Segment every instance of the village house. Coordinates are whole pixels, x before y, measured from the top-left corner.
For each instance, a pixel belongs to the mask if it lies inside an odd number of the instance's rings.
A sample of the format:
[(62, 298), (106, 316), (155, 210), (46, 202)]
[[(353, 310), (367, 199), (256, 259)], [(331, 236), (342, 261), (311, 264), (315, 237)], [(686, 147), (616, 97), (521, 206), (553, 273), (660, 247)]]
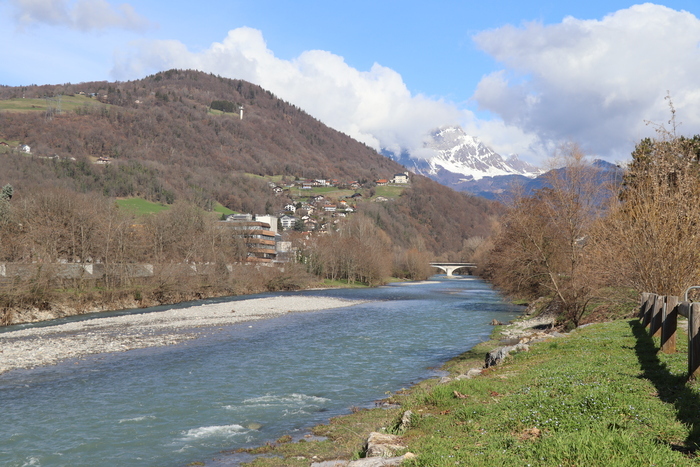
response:
[(354, 209), (345, 201), (343, 200), (338, 203), (338, 212), (349, 213), (355, 212), (354, 211)]
[(405, 184), (409, 183), (409, 177), (408, 172), (404, 172), (406, 173), (398, 173), (393, 176), (391, 183), (398, 184)]
[(294, 217), (286, 215), (285, 215), (280, 218), (280, 221), (283, 229), (287, 230), (288, 229), (293, 229), (296, 223), (297, 219)]
[(316, 220), (309, 218), (304, 221), (304, 223), (306, 230), (316, 230), (318, 226), (318, 222)]
[(384, 186), (388, 184), (390, 182), (386, 179), (380, 179), (375, 181), (376, 185), (380, 186)]

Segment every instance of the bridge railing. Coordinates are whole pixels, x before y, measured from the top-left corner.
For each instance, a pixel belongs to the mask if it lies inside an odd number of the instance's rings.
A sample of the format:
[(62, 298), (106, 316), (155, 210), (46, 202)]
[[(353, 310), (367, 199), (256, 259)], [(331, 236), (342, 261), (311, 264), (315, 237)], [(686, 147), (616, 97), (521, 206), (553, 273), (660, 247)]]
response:
[(677, 296), (663, 296), (651, 293), (642, 293), (639, 317), (644, 327), (648, 326), (650, 335), (654, 337), (660, 337), (660, 351), (664, 353), (675, 353), (678, 322), (678, 316), (688, 317), (688, 378), (694, 380), (700, 378), (700, 303), (687, 301), (687, 293), (685, 299), (682, 303)]

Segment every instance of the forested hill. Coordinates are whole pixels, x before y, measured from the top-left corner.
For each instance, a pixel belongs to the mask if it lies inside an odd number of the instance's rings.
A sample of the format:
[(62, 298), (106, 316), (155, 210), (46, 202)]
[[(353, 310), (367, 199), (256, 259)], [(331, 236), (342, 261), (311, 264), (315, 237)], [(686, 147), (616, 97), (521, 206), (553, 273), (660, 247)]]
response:
[[(169, 70), (135, 81), (110, 83), (106, 82), (18, 87), (0, 87), (0, 142), (8, 144), (0, 146), (0, 184), (12, 183), (17, 197), (35, 189), (56, 186), (82, 192), (96, 192), (112, 197), (138, 196), (153, 201), (171, 203), (178, 199), (188, 200), (206, 208), (216, 201), (235, 211), (261, 213), (273, 211), (286, 199), (273, 195), (265, 181), (244, 174), (287, 176), (289, 180), (315, 178), (357, 181), (369, 189), (377, 179), (388, 178), (406, 169), (363, 144), (326, 126), (300, 109), (279, 99), (259, 86), (195, 71)], [(398, 244), (406, 245), (418, 237), (424, 238), (429, 249), (436, 253), (460, 250), (463, 239), (488, 233), (496, 207), (490, 202), (455, 192), (432, 181), (416, 176), (410, 188), (390, 206), (368, 210)], [(19, 151), (20, 145), (29, 145), (30, 154)], [(98, 158), (109, 158), (110, 164), (96, 164)], [(243, 119), (238, 113), (243, 106)]]
[[(200, 72), (171, 70), (136, 81), (120, 83), (96, 82), (72, 85), (0, 88), (1, 99), (22, 97), (43, 99), (47, 96), (97, 95), (90, 101), (48, 121), (44, 111), (39, 115), (4, 113), (1, 128), (5, 138), (20, 138), (36, 155), (107, 156), (120, 160), (147, 160), (157, 164), (212, 168), (219, 172), (243, 171), (266, 175), (286, 175), (310, 178), (354, 178), (373, 180), (405, 169), (366, 146), (326, 126), (300, 109), (277, 98), (270, 92), (248, 82), (217, 77)], [(212, 104), (234, 112), (209, 111)], [(239, 120), (239, 106), (243, 106), (244, 120)], [(47, 101), (57, 107), (58, 101)]]

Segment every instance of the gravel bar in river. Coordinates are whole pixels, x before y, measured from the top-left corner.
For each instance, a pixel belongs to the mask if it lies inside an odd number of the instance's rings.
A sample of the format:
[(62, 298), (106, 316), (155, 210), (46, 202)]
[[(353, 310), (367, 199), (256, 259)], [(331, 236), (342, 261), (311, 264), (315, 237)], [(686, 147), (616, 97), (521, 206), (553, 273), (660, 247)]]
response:
[(124, 351), (139, 348), (174, 344), (198, 337), (202, 329), (273, 317), (292, 312), (304, 312), (351, 306), (362, 302), (325, 297), (287, 296), (250, 299), (154, 312), (92, 319), (51, 326), (38, 327), (0, 333), (0, 374), (17, 368), (32, 368), (43, 365), (55, 364), (63, 360), (77, 358), (92, 354)]

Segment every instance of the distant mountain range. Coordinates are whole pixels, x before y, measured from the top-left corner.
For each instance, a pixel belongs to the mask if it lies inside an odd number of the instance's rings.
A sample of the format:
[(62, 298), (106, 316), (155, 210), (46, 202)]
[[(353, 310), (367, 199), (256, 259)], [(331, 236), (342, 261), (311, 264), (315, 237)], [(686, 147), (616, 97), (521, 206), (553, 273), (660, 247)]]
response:
[[(407, 152), (397, 155), (385, 152), (385, 155), (400, 163), (412, 172), (426, 176), (457, 191), (467, 192), (484, 198), (497, 200), (508, 197), (514, 188), (527, 192), (547, 186), (548, 173), (512, 155), (506, 159), (489, 148), (476, 137), (467, 135), (461, 127), (451, 126), (432, 131), (430, 140), (424, 146), (435, 154), (428, 158), (412, 158)], [(619, 168), (613, 164), (597, 159), (593, 164), (600, 172), (600, 177), (607, 180), (619, 175)]]

